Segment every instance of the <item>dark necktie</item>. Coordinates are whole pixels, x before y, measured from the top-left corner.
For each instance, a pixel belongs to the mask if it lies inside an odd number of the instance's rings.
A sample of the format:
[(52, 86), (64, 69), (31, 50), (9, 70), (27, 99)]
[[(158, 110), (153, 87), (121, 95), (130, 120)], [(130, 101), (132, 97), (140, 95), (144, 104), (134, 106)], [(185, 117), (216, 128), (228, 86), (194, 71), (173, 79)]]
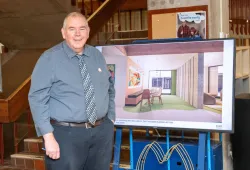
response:
[(77, 56), (79, 60), (79, 64), (80, 70), (82, 77), (83, 81), (83, 85), (85, 96), (86, 113), (88, 118), (89, 122), (94, 125), (96, 120), (97, 120), (96, 109), (95, 96), (94, 91), (94, 87), (92, 83), (91, 78), (87, 69), (86, 63), (85, 62), (82, 55), (78, 55)]

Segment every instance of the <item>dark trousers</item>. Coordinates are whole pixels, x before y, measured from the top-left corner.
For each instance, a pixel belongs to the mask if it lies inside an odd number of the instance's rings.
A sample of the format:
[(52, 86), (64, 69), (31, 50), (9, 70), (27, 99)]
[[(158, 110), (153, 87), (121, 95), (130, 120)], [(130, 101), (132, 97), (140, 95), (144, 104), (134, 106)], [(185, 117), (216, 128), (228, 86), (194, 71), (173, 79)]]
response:
[(48, 170), (109, 170), (112, 157), (113, 142), (114, 126), (112, 121), (107, 118), (101, 123), (101, 125), (94, 128), (85, 129), (85, 127), (69, 127), (65, 126), (53, 125), (54, 129), (54, 135), (59, 145), (60, 149), (60, 158), (57, 160), (50, 159), (49, 157), (45, 156), (46, 168)]

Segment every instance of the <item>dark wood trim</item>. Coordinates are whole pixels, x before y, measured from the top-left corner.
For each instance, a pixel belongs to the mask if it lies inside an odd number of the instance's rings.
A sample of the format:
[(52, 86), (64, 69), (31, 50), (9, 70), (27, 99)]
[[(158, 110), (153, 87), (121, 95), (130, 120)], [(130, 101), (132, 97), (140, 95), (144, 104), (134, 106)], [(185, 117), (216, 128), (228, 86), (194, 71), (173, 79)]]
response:
[(84, 0), (82, 0), (81, 7), (81, 12), (84, 16), (85, 14), (85, 5)]
[(91, 15), (94, 11), (93, 10), (93, 0), (90, 0), (91, 6)]
[(152, 39), (152, 15), (156, 14), (173, 13), (183, 12), (198, 11), (205, 11), (206, 13), (206, 38), (210, 37), (209, 36), (209, 31), (208, 24), (209, 26), (208, 21), (209, 23), (208, 16), (209, 16), (208, 11), (208, 5), (204, 5), (202, 6), (197, 6), (187, 7), (175, 8), (165, 9), (153, 10), (149, 10), (148, 13), (148, 39)]
[(182, 43), (176, 42), (168, 43), (150, 44), (150, 48), (149, 49), (149, 44), (125, 45), (124, 48), (126, 50), (127, 56), (134, 56), (147, 55), (176, 54), (195, 53), (214, 52), (223, 52), (224, 48), (224, 42), (222, 41), (193, 41), (195, 42)]
[(118, 31), (121, 31), (121, 27), (120, 16), (121, 18), (120, 12), (120, 8), (118, 11)]
[(71, 0), (71, 4), (72, 6), (76, 6), (76, 0)]
[[(143, 9), (147, 10), (147, 0), (126, 0), (126, 1), (120, 8), (120, 9), (122, 12), (126, 12), (132, 10), (138, 10)], [(96, 9), (97, 11), (97, 7), (101, 6), (102, 2), (99, 0), (92, 0), (93, 8), (93, 13)], [(85, 1), (85, 5), (90, 7), (91, 3), (91, 0), (87, 1)], [(79, 1), (77, 2), (76, 2), (79, 8), (80, 6), (81, 8), (82, 3), (83, 2)], [(75, 1), (77, 0), (73, 0)]]
[(140, 9), (140, 14), (141, 26), (141, 30), (143, 30), (143, 9)]
[(130, 27), (130, 30), (132, 30), (132, 11), (130, 9), (129, 14)]

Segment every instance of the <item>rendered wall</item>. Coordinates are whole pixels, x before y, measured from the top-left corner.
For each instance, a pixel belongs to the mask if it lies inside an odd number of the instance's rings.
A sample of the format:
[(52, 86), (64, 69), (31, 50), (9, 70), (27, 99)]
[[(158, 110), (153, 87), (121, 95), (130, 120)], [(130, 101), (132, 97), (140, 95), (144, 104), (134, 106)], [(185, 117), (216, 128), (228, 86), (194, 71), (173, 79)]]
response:
[[(116, 95), (115, 100), (116, 106), (121, 106), (122, 108), (125, 104), (125, 94), (126, 90), (124, 89), (128, 88), (126, 86), (126, 80), (127, 60), (127, 56), (120, 54), (114, 54), (114, 51), (112, 51), (116, 48), (109, 48), (103, 47), (102, 50), (104, 56), (107, 64), (115, 64), (115, 83)], [(112, 54), (113, 52), (113, 56)]]
[(171, 89), (171, 95), (176, 95), (176, 80), (177, 76), (176, 78), (177, 74), (176, 75), (177, 71), (176, 70), (172, 70), (171, 73), (171, 82), (172, 80), (171, 84), (172, 82)]
[(203, 84), (204, 68), (203, 70), (204, 64), (204, 58), (203, 54), (196, 54), (196, 55), (179, 68), (177, 70), (177, 96), (189, 103), (191, 105), (197, 108), (202, 109), (203, 107)]

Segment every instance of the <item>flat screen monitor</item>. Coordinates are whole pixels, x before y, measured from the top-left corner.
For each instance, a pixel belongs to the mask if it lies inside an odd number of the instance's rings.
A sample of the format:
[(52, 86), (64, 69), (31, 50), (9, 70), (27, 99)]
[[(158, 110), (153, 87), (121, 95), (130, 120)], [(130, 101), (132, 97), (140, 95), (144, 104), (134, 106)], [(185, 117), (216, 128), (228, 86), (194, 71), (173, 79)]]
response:
[(116, 126), (127, 127), (161, 128), (172, 129), (224, 132), (233, 133), (234, 109), (234, 84), (235, 62), (235, 43), (234, 39), (213, 39), (215, 40), (170, 41), (135, 43), (123, 45), (118, 45), (96, 46), (105, 58), (108, 69), (115, 82), (116, 95), (115, 99), (116, 107)]

